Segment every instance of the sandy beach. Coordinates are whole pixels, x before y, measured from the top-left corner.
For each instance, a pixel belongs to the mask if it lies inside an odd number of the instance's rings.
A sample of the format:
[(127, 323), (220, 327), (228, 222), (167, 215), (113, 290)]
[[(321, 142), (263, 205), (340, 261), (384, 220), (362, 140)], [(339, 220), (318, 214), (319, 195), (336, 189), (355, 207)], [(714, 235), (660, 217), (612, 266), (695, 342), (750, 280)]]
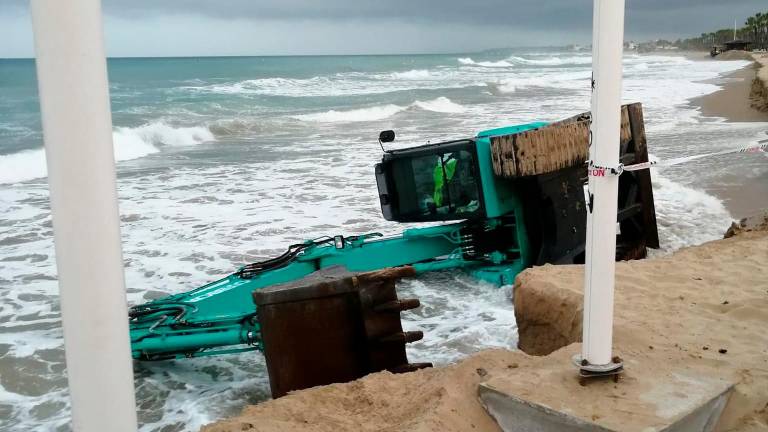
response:
[[(722, 90), (690, 100), (691, 105), (698, 108), (703, 116), (721, 118), (730, 123), (745, 122), (756, 122), (765, 123), (768, 132), (768, 53), (757, 53), (747, 54), (738, 53), (720, 60), (710, 60), (699, 55), (699, 61), (724, 61), (753, 59), (754, 63), (716, 80), (716, 84), (721, 85)], [(740, 175), (733, 175), (735, 182), (706, 185), (707, 191), (719, 197), (734, 216), (754, 215), (768, 206), (768, 172), (757, 175), (745, 182), (736, 180)]]
[(755, 63), (724, 77), (723, 88), (717, 92), (692, 100), (691, 104), (699, 107), (703, 115), (709, 117), (720, 117), (729, 122), (768, 122), (768, 111), (760, 111), (752, 107), (751, 95), (753, 86), (753, 82), (760, 67)]
[(768, 115), (768, 53), (762, 52), (764, 53), (754, 53), (753, 57), (757, 65), (760, 66), (756, 77), (753, 81), (750, 95), (751, 107)]
[[(478, 401), (476, 388), (480, 383), (521, 394), (546, 405), (575, 407), (573, 414), (619, 430), (641, 430), (642, 425), (662, 423), (664, 411), (647, 395), (650, 382), (658, 378), (674, 383), (679, 373), (706, 375), (713, 379), (736, 382), (735, 391), (716, 430), (741, 431), (768, 430), (768, 336), (764, 330), (768, 322), (768, 221), (764, 219), (760, 227), (748, 229), (737, 228), (730, 238), (682, 250), (668, 257), (621, 263), (617, 267), (616, 308), (614, 342), (617, 353), (627, 361), (627, 372), (618, 385), (608, 382), (580, 386), (569, 357), (580, 350), (582, 266), (544, 266), (527, 270), (518, 277), (515, 292), (515, 308), (520, 327), (521, 351), (487, 350), (454, 365), (399, 375), (376, 373), (351, 383), (332, 385), (296, 392), (282, 398), (246, 408), (240, 416), (205, 427), (206, 432), (257, 431), (491, 431), (500, 430)], [(616, 416), (615, 404), (626, 399), (633, 411)], [(559, 385), (540, 388), (539, 381), (554, 375)], [(696, 390), (680, 384), (681, 397), (696, 396)]]

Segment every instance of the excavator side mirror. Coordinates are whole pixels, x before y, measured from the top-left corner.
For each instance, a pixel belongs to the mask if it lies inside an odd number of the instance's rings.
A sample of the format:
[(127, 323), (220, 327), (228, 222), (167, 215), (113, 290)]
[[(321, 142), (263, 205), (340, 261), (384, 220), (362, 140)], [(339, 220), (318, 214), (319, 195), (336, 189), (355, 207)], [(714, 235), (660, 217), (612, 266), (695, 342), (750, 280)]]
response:
[(395, 132), (392, 130), (386, 130), (381, 132), (380, 131), (379, 140), (380, 142), (384, 143), (393, 142), (395, 139)]

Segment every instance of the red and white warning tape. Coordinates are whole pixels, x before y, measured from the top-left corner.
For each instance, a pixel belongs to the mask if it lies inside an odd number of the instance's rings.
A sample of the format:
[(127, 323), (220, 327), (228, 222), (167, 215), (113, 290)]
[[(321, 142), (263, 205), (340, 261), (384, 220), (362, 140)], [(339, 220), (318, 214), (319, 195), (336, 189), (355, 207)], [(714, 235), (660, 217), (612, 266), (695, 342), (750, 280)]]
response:
[(680, 164), (703, 158), (738, 153), (768, 153), (768, 139), (759, 141), (756, 145), (710, 153), (664, 160), (658, 160), (624, 166), (622, 163), (615, 167), (605, 167), (596, 165), (590, 161), (588, 167), (588, 172), (591, 177), (619, 176), (625, 171), (635, 171), (645, 169), (666, 167)]
[(623, 167), (623, 171), (633, 171), (655, 167), (666, 167), (680, 164), (703, 158), (738, 153), (753, 153), (768, 152), (768, 138), (767, 140), (759, 141), (757, 145), (756, 145), (710, 153), (664, 160), (653, 161), (625, 166)]

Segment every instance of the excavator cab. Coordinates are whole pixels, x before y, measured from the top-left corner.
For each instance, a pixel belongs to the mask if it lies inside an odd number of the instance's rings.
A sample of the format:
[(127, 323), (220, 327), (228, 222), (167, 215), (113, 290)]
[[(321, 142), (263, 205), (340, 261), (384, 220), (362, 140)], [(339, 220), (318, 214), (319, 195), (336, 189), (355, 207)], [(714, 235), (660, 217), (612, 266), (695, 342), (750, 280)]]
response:
[(402, 222), (423, 222), (457, 220), (471, 220), (485, 218), (483, 195), (475, 140), (466, 139), (386, 152), (381, 163), (376, 165), (376, 175), (383, 216), (388, 220)]

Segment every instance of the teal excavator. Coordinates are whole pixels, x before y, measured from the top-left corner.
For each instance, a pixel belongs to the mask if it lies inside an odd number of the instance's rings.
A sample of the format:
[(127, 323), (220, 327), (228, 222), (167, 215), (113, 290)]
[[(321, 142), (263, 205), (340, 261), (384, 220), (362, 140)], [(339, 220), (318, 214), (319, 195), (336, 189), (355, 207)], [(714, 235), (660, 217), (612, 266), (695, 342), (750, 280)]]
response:
[[(560, 169), (543, 168), (532, 174), (507, 176), (502, 159), (526, 162), (526, 147), (541, 140), (537, 133), (555, 130), (563, 125), (587, 131), (589, 118), (588, 114), (556, 124), (537, 122), (483, 131), (471, 138), (385, 151), (383, 144), (394, 140), (394, 131), (383, 131), (379, 137), (384, 157), (374, 168), (383, 217), (387, 220), (420, 224), (392, 237), (384, 237), (378, 233), (344, 236), (322, 237), (291, 245), (280, 256), (243, 266), (231, 275), (190, 291), (165, 297), (132, 307), (129, 312), (133, 359), (158, 360), (206, 356), (265, 349), (257, 309), (252, 296), (255, 291), (301, 279), (319, 270), (342, 265), (348, 272), (366, 272), (410, 265), (417, 273), (454, 269), (467, 272), (478, 279), (499, 286), (512, 284), (517, 273), (533, 265), (583, 262), (586, 219), (590, 199), (585, 197), (586, 169), (586, 147)], [(618, 221), (617, 260), (643, 257), (647, 247), (658, 247), (652, 196), (647, 172), (621, 173)], [(630, 131), (620, 144), (623, 164), (642, 162), (647, 158), (640, 114), (639, 125), (621, 125)], [(510, 142), (521, 144), (517, 155), (504, 153)]]

